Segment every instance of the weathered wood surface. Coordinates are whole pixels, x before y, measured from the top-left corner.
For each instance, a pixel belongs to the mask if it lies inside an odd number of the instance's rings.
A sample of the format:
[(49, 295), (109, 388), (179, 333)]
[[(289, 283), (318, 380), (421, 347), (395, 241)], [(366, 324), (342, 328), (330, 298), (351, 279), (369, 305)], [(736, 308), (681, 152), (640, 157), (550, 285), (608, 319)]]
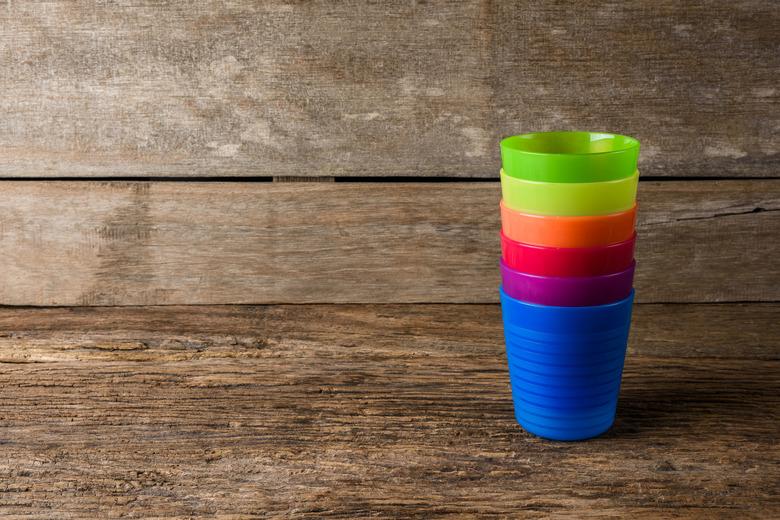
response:
[[(4, 181), (0, 198), (0, 246), (3, 268), (0, 272), (0, 305), (93, 305), (170, 304), (410, 302), (476, 303), (497, 301), (498, 273), (499, 188), (497, 183), (330, 183), (322, 184), (240, 183)], [(780, 255), (780, 180), (641, 183), (636, 285), (638, 302), (780, 301), (780, 266), (773, 259)]]
[[(436, 304), (428, 305), (388, 304), (376, 305), (345, 305), (200, 306), (0, 308), (0, 363), (28, 363), (61, 361), (96, 362), (119, 361), (152, 362), (174, 362), (223, 357), (252, 357), (271, 344), (287, 342), (303, 348), (311, 341), (332, 341), (354, 348), (367, 341), (373, 351), (396, 347), (399, 340), (424, 340), (429, 346), (446, 351), (452, 348), (485, 348), (501, 342), (501, 307), (495, 304), (467, 305)], [(630, 355), (646, 357), (778, 360), (780, 349), (780, 303), (746, 303), (742, 304), (640, 304), (634, 306), (629, 351)]]
[[(531, 437), (514, 424), (497, 305), (432, 305), (0, 309), (0, 384), (4, 390), (0, 408), (0, 511), (4, 518), (141, 517), (182, 517), (253, 518), (265, 515), (302, 518), (491, 515), (504, 517), (771, 518), (780, 515), (776, 486), (779, 478), (780, 347), (775, 304), (747, 305), (638, 305), (615, 428), (602, 438), (583, 443), (555, 443)], [(655, 333), (676, 327), (676, 334)]]
[(555, 3), (466, 1), (229, 2), (7, 2), (0, 3), (0, 175), (13, 177), (62, 176), (375, 176), (389, 175), (495, 177), (498, 169), (498, 138), (515, 133), (548, 129), (601, 129), (637, 135), (643, 143), (641, 168), (646, 175), (774, 176), (778, 175), (778, 91), (780, 16), (774, 2), (719, 0), (698, 5), (679, 1), (578, 2), (576, 8)]

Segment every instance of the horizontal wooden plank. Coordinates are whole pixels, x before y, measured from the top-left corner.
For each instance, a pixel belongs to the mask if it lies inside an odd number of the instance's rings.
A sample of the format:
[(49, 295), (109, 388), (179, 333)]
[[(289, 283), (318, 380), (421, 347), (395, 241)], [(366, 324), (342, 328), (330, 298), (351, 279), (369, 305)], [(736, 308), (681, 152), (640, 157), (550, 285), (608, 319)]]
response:
[[(741, 334), (743, 327), (717, 320), (723, 313), (770, 306), (697, 305), (712, 321), (712, 337), (698, 325), (687, 331), (677, 311), (688, 306), (637, 306), (636, 324), (649, 319), (662, 328), (673, 322), (683, 325), (671, 339), (684, 355), (718, 342), (726, 356), (734, 355), (730, 340), (744, 346), (743, 358), (677, 357), (651, 334), (652, 323), (645, 323), (628, 356), (616, 424), (605, 437), (582, 443), (553, 443), (528, 436), (514, 421), (496, 306), (391, 306), (387, 305), (122, 309), (0, 309), (3, 459), (0, 463), (2, 516), (53, 518), (109, 516), (251, 518), (258, 513), (297, 518), (347, 517), (542, 516), (669, 518), (775, 518), (780, 512), (774, 486), (780, 477), (777, 422), (780, 396), (777, 334), (770, 330), (753, 338)], [(753, 344), (774, 347), (774, 359), (748, 359)]]
[[(3, 269), (0, 273), (0, 305), (135, 305), (168, 304), (411, 302), (478, 303), (497, 301), (498, 274), (499, 186), (493, 183), (318, 183), (312, 184), (264, 183), (72, 182), (7, 181), (0, 184), (0, 246), (3, 252)], [(638, 302), (780, 301), (780, 266), (771, 260), (780, 254), (777, 231), (780, 221), (780, 180), (759, 181), (705, 181), (641, 183), (636, 285)]]
[(499, 137), (526, 131), (556, 129), (611, 130), (638, 136), (643, 143), (641, 168), (646, 175), (778, 176), (778, 11), (771, 2), (718, 0), (699, 5), (676, 1), (578, 2), (576, 17), (558, 5), (529, 1), (344, 2), (174, 2), (75, 3), (66, 1), (4, 2), (0, 11), (0, 144), (0, 176), (363, 176), (404, 175), (497, 177)]
[[(0, 363), (26, 363), (107, 361), (172, 362), (229, 357), (253, 357), (270, 345), (286, 342), (305, 346), (310, 340), (325, 341), (335, 348), (360, 349), (367, 344), (374, 353), (396, 348), (400, 338), (408, 337), (444, 354), (451, 349), (491, 349), (503, 342), (500, 305), (496, 304), (461, 305), (455, 304), (360, 304), (328, 305), (95, 307), (0, 307)], [(746, 304), (639, 304), (634, 306), (628, 354), (649, 357), (780, 360), (780, 303), (750, 303)], [(431, 349), (421, 355), (434, 355)]]

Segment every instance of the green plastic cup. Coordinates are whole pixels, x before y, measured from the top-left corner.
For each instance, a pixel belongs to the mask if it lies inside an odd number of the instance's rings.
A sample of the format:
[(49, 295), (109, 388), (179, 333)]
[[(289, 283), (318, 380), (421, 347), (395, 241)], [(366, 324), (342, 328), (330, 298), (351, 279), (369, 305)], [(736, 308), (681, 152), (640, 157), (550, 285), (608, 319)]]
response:
[(502, 168), (500, 175), (503, 201), (508, 208), (523, 213), (557, 216), (594, 216), (622, 212), (632, 208), (635, 201), (639, 172), (635, 171), (632, 175), (621, 179), (599, 182), (561, 183), (531, 181), (508, 176)]
[(611, 181), (631, 176), (636, 171), (640, 144), (638, 140), (627, 136), (606, 133), (590, 132), (536, 132), (509, 137), (502, 140), (500, 144), (503, 169), (508, 176), (532, 181), (564, 183), (578, 183)]

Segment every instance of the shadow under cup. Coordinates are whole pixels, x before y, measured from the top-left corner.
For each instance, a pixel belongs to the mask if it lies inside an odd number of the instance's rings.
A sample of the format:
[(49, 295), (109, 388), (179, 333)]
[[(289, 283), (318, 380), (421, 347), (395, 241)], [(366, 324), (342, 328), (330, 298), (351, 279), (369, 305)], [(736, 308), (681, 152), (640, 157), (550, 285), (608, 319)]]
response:
[(581, 440), (597, 436), (607, 431), (614, 421), (628, 338), (634, 292), (622, 300), (604, 305), (581, 307), (561, 307), (531, 304), (509, 297), (501, 288), (500, 293), (508, 362), (516, 419), (525, 430), (540, 437), (563, 441)]

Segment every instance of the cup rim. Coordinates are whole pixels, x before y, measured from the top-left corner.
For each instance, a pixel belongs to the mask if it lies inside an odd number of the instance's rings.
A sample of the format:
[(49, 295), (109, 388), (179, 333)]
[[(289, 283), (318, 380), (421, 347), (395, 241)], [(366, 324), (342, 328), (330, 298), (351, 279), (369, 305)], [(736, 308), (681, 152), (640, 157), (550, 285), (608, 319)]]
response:
[(625, 298), (616, 301), (598, 305), (576, 306), (548, 305), (524, 301), (513, 297), (504, 292), (503, 283), (499, 287), (500, 296), (516, 304), (547, 311), (559, 310), (567, 312), (584, 312), (588, 309), (603, 309), (613, 307), (619, 307), (626, 304), (635, 297), (635, 291), (634, 287)]
[(591, 251), (597, 250), (604, 251), (625, 247), (629, 244), (636, 242), (637, 238), (637, 233), (635, 229), (632, 234), (628, 239), (599, 246), (575, 247), (568, 247), (548, 246), (535, 244), (531, 244), (512, 239), (505, 234), (502, 227), (500, 231), (500, 238), (512, 244), (512, 245), (517, 244), (517, 247), (538, 250), (568, 250)]
[(568, 216), (544, 215), (523, 212), (507, 207), (503, 200), (500, 204), (501, 224), (508, 238), (523, 243), (553, 247), (573, 248), (602, 246), (628, 239), (635, 230), (638, 205), (636, 201), (632, 208), (619, 212), (609, 214)]
[[(565, 156), (588, 157), (603, 156), (611, 154), (620, 154), (629, 152), (639, 147), (640, 143), (637, 139), (627, 135), (604, 132), (581, 131), (546, 131), (542, 132), (532, 132), (510, 136), (505, 138), (500, 141), (501, 148), (520, 154), (536, 156)], [(625, 145), (619, 148), (600, 152), (593, 152), (589, 151), (579, 152), (544, 152), (528, 150), (514, 145), (525, 141), (544, 140), (544, 138), (566, 135), (572, 136), (579, 135), (591, 137), (594, 136), (603, 136), (603, 140), (609, 139), (614, 140), (619, 139), (623, 141)]]
[(515, 182), (519, 184), (525, 184), (531, 186), (565, 185), (565, 189), (578, 189), (577, 186), (582, 186), (594, 184), (602, 185), (609, 184), (613, 185), (620, 184), (631, 184), (634, 178), (639, 178), (640, 173), (637, 168), (629, 176), (614, 179), (590, 181), (578, 182), (554, 182), (528, 179), (520, 177), (511, 176), (502, 166), (500, 173), (500, 179), (507, 179), (507, 182)]
[(510, 208), (525, 213), (533, 213), (543, 215), (572, 216), (601, 216), (629, 210), (635, 204), (639, 177), (639, 171), (635, 170), (632, 175), (616, 179), (590, 182), (553, 182), (530, 180), (511, 176), (502, 168), (500, 172), (501, 192), (506, 205)]
[(602, 221), (609, 218), (616, 219), (624, 216), (629, 213), (636, 213), (638, 210), (639, 203), (636, 199), (631, 208), (624, 210), (606, 214), (596, 215), (546, 215), (529, 213), (509, 207), (502, 197), (499, 202), (500, 209), (506, 210), (513, 213), (521, 215), (524, 218), (530, 218), (549, 221), (549, 220), (572, 221), (578, 221), (582, 222), (589, 221)]
[(522, 272), (507, 265), (503, 258), (500, 258), (500, 267), (515, 276), (537, 280), (542, 282), (547, 281), (558, 281), (565, 283), (564, 281), (570, 281), (576, 278), (579, 283), (583, 283), (594, 282), (618, 279), (630, 272), (635, 271), (636, 265), (636, 259), (632, 260), (630, 265), (625, 269), (612, 273), (601, 275), (576, 277), (562, 276), (552, 276), (536, 275)]

